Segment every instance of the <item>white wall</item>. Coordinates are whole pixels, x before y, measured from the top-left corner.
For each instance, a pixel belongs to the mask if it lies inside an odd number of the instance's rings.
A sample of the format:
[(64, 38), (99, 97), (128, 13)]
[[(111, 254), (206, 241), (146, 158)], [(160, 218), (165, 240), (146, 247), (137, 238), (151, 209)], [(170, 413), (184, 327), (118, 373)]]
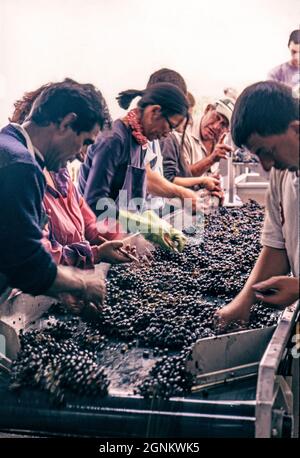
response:
[(241, 89), (249, 83), (265, 78), (268, 70), (289, 58), (287, 43), (289, 33), (299, 26), (300, 4), (298, 0), (145, 0), (0, 0), (0, 125), (4, 124), (12, 110), (13, 102), (27, 90), (31, 90), (48, 81), (60, 80), (68, 76), (83, 82), (92, 82), (103, 91), (114, 117), (121, 114), (115, 99), (118, 92), (130, 88), (144, 88), (150, 73), (164, 66), (175, 69), (184, 76), (192, 93), (197, 97), (209, 95), (221, 95), (224, 87), (230, 85)]

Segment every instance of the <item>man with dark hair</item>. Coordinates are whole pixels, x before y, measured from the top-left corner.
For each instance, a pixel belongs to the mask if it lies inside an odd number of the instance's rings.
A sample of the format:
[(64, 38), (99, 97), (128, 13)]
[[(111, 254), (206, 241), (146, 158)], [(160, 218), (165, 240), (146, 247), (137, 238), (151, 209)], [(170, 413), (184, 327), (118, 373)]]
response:
[(193, 176), (200, 176), (208, 172), (217, 173), (219, 170), (219, 160), (227, 158), (227, 153), (232, 149), (227, 145), (223, 144), (221, 140), (228, 131), (234, 106), (234, 101), (229, 98), (223, 98), (207, 105), (203, 113), (199, 116), (193, 119), (190, 135), (190, 141), (185, 143), (184, 148), (184, 152), (191, 172)]
[(101, 99), (92, 85), (75, 85), (65, 80), (65, 82), (46, 85), (40, 96), (36, 99), (28, 116), (22, 125), (11, 123), (0, 131), (0, 187), (1, 209), (0, 236), (0, 313), (13, 287), (32, 295), (47, 295), (57, 297), (61, 292), (77, 296), (83, 308), (97, 311), (89, 302), (102, 303), (105, 289), (104, 282), (96, 275), (63, 266), (56, 266), (50, 254), (46, 252), (41, 242), (43, 229), (46, 219), (42, 206), (42, 202), (45, 188), (45, 179), (42, 171), (44, 167), (51, 171), (57, 171), (66, 165), (67, 161), (74, 159), (83, 145), (93, 143), (104, 121)]
[(294, 87), (298, 85), (300, 81), (300, 29), (295, 29), (290, 35), (288, 43), (288, 47), (290, 51), (291, 55), (291, 60), (280, 65), (274, 68), (269, 72), (268, 77), (269, 79), (284, 83), (290, 86)]
[[(194, 117), (183, 138), (183, 143), (181, 149), (181, 162), (185, 164), (186, 174), (183, 176), (191, 177), (191, 181), (185, 178), (181, 179), (178, 164), (178, 156), (172, 147), (168, 138), (164, 142), (162, 149), (164, 160), (164, 171), (166, 178), (174, 180), (178, 184), (188, 184), (205, 178), (209, 178), (207, 187), (201, 191), (201, 209), (205, 212), (209, 212), (214, 208), (222, 204), (224, 195), (219, 183), (220, 173), (220, 168), (219, 163), (221, 159), (227, 159), (227, 154), (231, 151), (231, 147), (223, 143), (223, 139), (228, 132), (234, 104), (233, 100), (229, 98), (222, 98), (212, 104), (208, 104), (203, 114)], [(182, 140), (180, 137), (178, 141), (181, 147)], [(174, 177), (179, 173), (178, 177)]]
[(234, 300), (218, 312), (217, 317), (221, 326), (235, 320), (248, 321), (250, 309), (256, 300), (260, 299), (267, 304), (283, 308), (295, 302), (299, 297), (299, 131), (300, 127), (299, 114), (299, 101), (292, 96), (292, 89), (285, 85), (274, 81), (266, 81), (254, 84), (246, 88), (237, 100), (232, 118), (231, 131), (234, 143), (240, 147), (245, 147), (258, 157), (265, 171), (270, 171), (270, 185), (267, 196), (266, 215), (262, 235), (262, 250), (252, 271), (243, 289)]
[(148, 87), (154, 84), (166, 82), (173, 84), (179, 88), (185, 94), (187, 94), (187, 87), (186, 83), (184, 79), (177, 71), (171, 69), (165, 68), (163, 68), (158, 70), (151, 74), (148, 81), (147, 86)]

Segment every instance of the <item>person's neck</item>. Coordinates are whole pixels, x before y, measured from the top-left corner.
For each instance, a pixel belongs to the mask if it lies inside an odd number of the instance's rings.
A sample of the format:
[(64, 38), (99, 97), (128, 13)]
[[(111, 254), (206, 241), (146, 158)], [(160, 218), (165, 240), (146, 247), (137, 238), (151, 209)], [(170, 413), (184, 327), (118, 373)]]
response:
[(207, 152), (207, 155), (210, 155), (213, 151), (215, 144), (215, 142), (211, 141), (212, 140), (206, 141), (201, 139), (202, 142)]
[(35, 122), (29, 121), (25, 121), (22, 125), (25, 129), (27, 132), (29, 136), (34, 147), (38, 149), (44, 157), (46, 156), (49, 145), (50, 136), (49, 127), (50, 126), (44, 127), (39, 126), (34, 123)]

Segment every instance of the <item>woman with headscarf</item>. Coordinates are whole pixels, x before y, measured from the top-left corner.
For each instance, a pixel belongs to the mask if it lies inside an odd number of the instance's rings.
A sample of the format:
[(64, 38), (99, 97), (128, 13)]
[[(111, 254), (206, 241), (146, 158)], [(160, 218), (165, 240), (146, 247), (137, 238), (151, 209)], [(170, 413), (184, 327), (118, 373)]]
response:
[(188, 103), (184, 94), (180, 89), (169, 83), (157, 83), (144, 90), (128, 90), (120, 93), (117, 99), (119, 104), (122, 108), (127, 109), (134, 98), (140, 97), (136, 108), (129, 111), (124, 118), (115, 121), (111, 131), (103, 135), (89, 148), (85, 162), (81, 167), (79, 175), (79, 189), (96, 215), (100, 215), (107, 205), (112, 205), (117, 211), (124, 206), (131, 210), (142, 210), (146, 195), (146, 165), (152, 160), (148, 142), (165, 137), (188, 117)]

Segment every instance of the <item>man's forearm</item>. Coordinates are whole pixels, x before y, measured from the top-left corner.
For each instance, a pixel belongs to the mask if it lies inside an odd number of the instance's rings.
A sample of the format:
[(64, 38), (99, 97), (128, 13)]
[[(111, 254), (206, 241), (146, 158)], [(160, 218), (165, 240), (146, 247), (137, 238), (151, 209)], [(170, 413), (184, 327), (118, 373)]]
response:
[(209, 156), (200, 160), (194, 164), (190, 164), (189, 167), (190, 171), (194, 177), (199, 176), (200, 176), (209, 170), (209, 169), (213, 164), (213, 162), (210, 156)]
[(263, 247), (263, 248), (249, 277), (241, 292), (236, 296), (233, 302), (239, 302), (245, 308), (250, 308), (253, 303), (257, 301), (252, 286), (256, 283), (263, 281), (273, 276), (284, 275), (289, 273), (290, 268), (286, 251), (269, 247)]
[(196, 186), (201, 184), (201, 178), (197, 177), (175, 177), (173, 181), (173, 183), (179, 186), (187, 187), (191, 188), (190, 187)]
[(183, 186), (186, 188), (192, 188), (193, 186), (197, 186), (199, 183), (199, 178), (193, 177), (192, 178), (186, 177), (175, 177), (173, 181), (173, 183), (178, 185), (179, 186)]

